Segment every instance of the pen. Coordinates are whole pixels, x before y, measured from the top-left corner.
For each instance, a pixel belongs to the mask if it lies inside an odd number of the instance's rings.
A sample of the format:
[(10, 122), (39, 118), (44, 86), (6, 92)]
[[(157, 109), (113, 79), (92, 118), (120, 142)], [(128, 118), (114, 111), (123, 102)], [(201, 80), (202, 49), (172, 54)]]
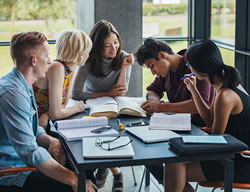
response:
[(124, 126), (121, 122), (119, 118), (117, 118), (118, 125), (120, 129), (120, 130), (124, 130)]
[(181, 78), (181, 80), (183, 80), (189, 77), (194, 76), (194, 74), (192, 73), (188, 75)]

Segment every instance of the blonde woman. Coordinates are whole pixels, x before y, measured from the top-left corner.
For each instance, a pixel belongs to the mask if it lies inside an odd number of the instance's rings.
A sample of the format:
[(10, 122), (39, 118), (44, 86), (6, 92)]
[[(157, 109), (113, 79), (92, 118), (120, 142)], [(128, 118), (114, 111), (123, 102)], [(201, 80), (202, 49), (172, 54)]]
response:
[(71, 82), (75, 70), (77, 66), (84, 65), (89, 55), (89, 53), (92, 47), (92, 42), (90, 38), (83, 31), (77, 30), (66, 30), (61, 32), (57, 40), (56, 45), (56, 59), (48, 66), (48, 70), (45, 78), (37, 80), (33, 87), (36, 101), (38, 106), (39, 120), (39, 125), (47, 129), (48, 121), (50, 117), (53, 120), (65, 118), (79, 112), (81, 112), (85, 109), (83, 101), (77, 102), (73, 107), (65, 108), (68, 102), (70, 96), (71, 88), (72, 83)]

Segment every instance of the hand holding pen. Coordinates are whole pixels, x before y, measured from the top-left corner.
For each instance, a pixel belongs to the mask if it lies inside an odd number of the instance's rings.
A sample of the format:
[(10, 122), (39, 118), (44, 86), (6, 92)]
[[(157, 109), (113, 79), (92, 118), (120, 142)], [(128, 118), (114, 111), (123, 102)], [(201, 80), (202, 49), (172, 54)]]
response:
[(193, 73), (192, 73), (188, 75), (181, 78), (183, 79), (186, 86), (188, 90), (192, 93), (192, 90), (193, 92), (196, 88), (196, 78)]

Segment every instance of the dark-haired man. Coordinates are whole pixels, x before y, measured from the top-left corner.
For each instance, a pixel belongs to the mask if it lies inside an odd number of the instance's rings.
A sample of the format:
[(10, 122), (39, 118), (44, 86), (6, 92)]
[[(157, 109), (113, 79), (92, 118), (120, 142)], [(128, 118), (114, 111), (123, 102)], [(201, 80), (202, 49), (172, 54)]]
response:
[[(147, 87), (147, 101), (142, 104), (142, 108), (149, 113), (158, 112), (190, 113), (192, 114), (192, 123), (202, 126), (204, 125), (204, 123), (198, 114), (195, 104), (189, 91), (181, 78), (187, 74), (190, 74), (191, 72), (186, 62), (185, 54), (187, 50), (182, 50), (176, 54), (172, 50), (170, 46), (164, 42), (156, 40), (152, 38), (149, 38), (145, 40), (143, 45), (139, 48), (135, 54), (139, 65), (144, 66), (151, 70), (152, 74), (156, 76), (155, 80)], [(197, 80), (197, 88), (205, 102), (210, 105), (213, 95), (213, 90), (209, 83), (205, 81)], [(163, 180), (163, 166), (157, 168), (157, 166), (150, 166), (149, 169), (157, 179), (161, 184)], [(169, 102), (167, 103), (160, 101), (164, 94), (166, 92)]]

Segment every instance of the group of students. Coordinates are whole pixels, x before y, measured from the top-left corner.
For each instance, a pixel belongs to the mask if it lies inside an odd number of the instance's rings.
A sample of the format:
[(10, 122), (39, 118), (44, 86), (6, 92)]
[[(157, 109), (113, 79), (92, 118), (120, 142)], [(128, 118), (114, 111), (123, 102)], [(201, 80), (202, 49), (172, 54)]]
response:
[[(66, 30), (60, 33), (56, 43), (56, 60), (50, 61), (47, 37), (38, 32), (25, 32), (14, 35), (11, 41), (10, 52), (15, 66), (12, 71), (0, 79), (0, 168), (27, 166), (37, 167), (39, 171), (33, 172), (27, 172), (17, 176), (1, 178), (0, 185), (22, 189), (22, 191), (77, 191), (78, 178), (66, 161), (64, 152), (58, 139), (50, 136), (49, 121), (68, 117), (76, 113), (84, 111), (84, 100), (104, 96), (122, 96), (126, 94), (128, 88), (131, 70), (131, 65), (135, 62), (134, 55), (140, 65), (148, 67), (156, 78), (147, 88), (147, 101), (140, 106), (149, 113), (158, 112), (179, 112), (192, 114), (192, 123), (202, 126), (212, 127), (212, 134), (230, 133), (250, 146), (250, 97), (241, 85), (241, 79), (237, 70), (224, 64), (218, 47), (211, 40), (202, 40), (195, 42), (188, 49), (175, 53), (166, 43), (150, 38), (146, 39), (135, 54), (128, 54), (122, 50), (120, 35), (113, 25), (109, 21), (101, 20), (92, 29), (89, 37), (81, 30)], [(202, 161), (148, 166), (148, 168), (161, 184), (164, 184), (166, 192), (194, 191), (188, 183), (190, 181), (223, 181), (223, 167), (216, 161)], [(104, 185), (109, 169), (98, 169), (95, 178), (92, 170), (87, 170), (86, 191), (95, 191)], [(234, 180), (241, 182), (250, 182), (250, 162), (236, 155)], [(112, 191), (117, 192), (123, 191), (123, 177), (119, 168), (109, 168), (114, 176)], [(65, 108), (71, 96), (76, 100), (81, 100), (71, 107)], [(168, 97), (169, 103), (160, 101), (165, 91)], [(195, 74), (181, 81), (182, 77), (191, 73)]]

